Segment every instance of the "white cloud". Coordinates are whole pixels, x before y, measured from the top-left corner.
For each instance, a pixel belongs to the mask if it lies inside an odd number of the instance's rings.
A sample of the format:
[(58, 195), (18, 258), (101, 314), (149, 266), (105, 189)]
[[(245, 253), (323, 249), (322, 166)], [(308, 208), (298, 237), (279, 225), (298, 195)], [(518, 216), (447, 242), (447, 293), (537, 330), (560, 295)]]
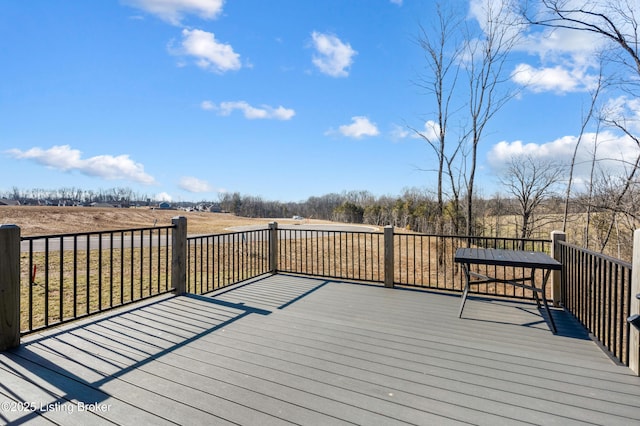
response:
[(502, 32), (505, 40), (517, 38), (521, 30), (519, 24), (522, 20), (519, 12), (509, 1), (499, 0), (469, 0), (468, 18), (475, 19), (476, 23), (485, 34), (496, 31)]
[[(424, 131), (418, 133), (431, 142), (438, 140), (440, 136), (440, 126), (436, 122), (432, 120), (427, 120), (424, 125)], [(413, 137), (421, 137), (418, 135), (414, 134)]]
[(372, 123), (367, 117), (361, 116), (356, 116), (352, 118), (352, 124), (348, 125), (343, 125), (339, 127), (339, 133), (347, 137), (359, 139), (365, 136), (376, 136), (380, 133), (375, 123)]
[(180, 25), (181, 21), (186, 14), (194, 14), (204, 19), (213, 19), (220, 15), (224, 4), (224, 0), (123, 0), (123, 2), (132, 6), (143, 10), (155, 15), (168, 22), (174, 25)]
[(519, 64), (510, 76), (515, 83), (525, 86), (535, 93), (550, 91), (562, 93), (575, 92), (580, 92), (594, 89), (597, 84), (597, 77), (592, 75), (586, 75), (584, 70), (576, 68), (569, 69), (559, 65), (552, 67), (545, 67), (535, 68), (528, 64)]
[(295, 115), (295, 110), (286, 108), (282, 106), (274, 107), (267, 105), (260, 105), (260, 107), (254, 107), (244, 101), (236, 101), (222, 102), (217, 106), (209, 101), (204, 101), (201, 105), (203, 109), (216, 109), (220, 115), (227, 116), (231, 114), (235, 110), (239, 110), (243, 112), (246, 119), (266, 119), (289, 120)]
[(410, 136), (410, 131), (405, 127), (396, 124), (392, 124), (392, 129), (389, 134), (392, 140), (392, 141), (396, 142), (406, 138)]
[(598, 52), (604, 48), (606, 42), (604, 38), (587, 31), (579, 31), (563, 28), (557, 28), (553, 29), (530, 26), (527, 33), (521, 38), (515, 49), (537, 57), (539, 63), (535, 66), (527, 64), (519, 64), (512, 74), (512, 78), (515, 83), (527, 86), (532, 92), (555, 92), (559, 93), (582, 92), (593, 90), (597, 83), (599, 63)]
[[(598, 56), (596, 52), (604, 46), (604, 38), (587, 31), (577, 31), (564, 28), (551, 28), (529, 25), (515, 25), (522, 23), (522, 19), (513, 8), (505, 7), (506, 3), (500, 0), (469, 0), (469, 15), (484, 29), (489, 21), (494, 25), (500, 22), (507, 23), (507, 37), (514, 37), (515, 42), (514, 51), (527, 53), (530, 58), (535, 57), (536, 65), (527, 59), (527, 63), (519, 63), (511, 74), (512, 81), (537, 93), (550, 91), (558, 93), (583, 92), (592, 90), (597, 83)], [(500, 14), (492, 20), (488, 20), (490, 13)]]
[(313, 45), (317, 52), (313, 55), (312, 62), (322, 73), (335, 77), (346, 77), (349, 73), (348, 69), (353, 64), (353, 58), (357, 53), (349, 43), (344, 43), (334, 35), (315, 32), (312, 33)]
[(221, 74), (228, 71), (239, 70), (242, 66), (239, 55), (234, 51), (231, 45), (219, 42), (215, 37), (216, 34), (197, 29), (191, 30), (187, 29), (183, 29), (182, 34), (183, 39), (180, 48), (174, 49), (170, 43), (169, 51), (174, 54), (194, 57), (198, 66), (203, 69)]
[(163, 192), (156, 194), (155, 199), (157, 201), (165, 201), (169, 202), (172, 201), (172, 197), (167, 193), (166, 192)]
[(640, 133), (640, 99), (634, 98), (630, 99), (625, 96), (609, 99), (603, 110), (608, 120), (613, 120), (625, 126), (629, 131), (633, 132)]
[(394, 124), (390, 134), (392, 140), (396, 141), (407, 138), (420, 139), (423, 137), (431, 141), (437, 141), (440, 136), (440, 126), (434, 120), (427, 120), (424, 124), (424, 130), (413, 129), (409, 130), (408, 128)]
[(200, 193), (211, 192), (215, 189), (206, 181), (193, 177), (186, 176), (181, 178), (178, 185), (183, 190), (194, 193)]
[[(590, 171), (594, 155), (597, 161), (598, 167), (610, 174), (615, 175), (624, 173), (630, 159), (635, 159), (640, 153), (640, 149), (632, 139), (623, 135), (617, 135), (607, 131), (598, 134), (586, 133), (583, 137), (576, 158), (576, 166), (574, 173), (576, 180), (589, 181)], [(565, 136), (553, 141), (540, 144), (517, 141), (511, 142), (503, 141), (493, 146), (487, 155), (488, 162), (494, 169), (501, 170), (514, 156), (527, 155), (545, 161), (557, 162), (561, 158), (568, 163), (571, 159), (578, 139), (576, 136)]]
[(541, 144), (531, 143), (524, 143), (521, 141), (516, 141), (512, 142), (502, 141), (492, 147), (487, 157), (490, 163), (495, 167), (499, 167), (509, 162), (512, 157), (526, 155), (542, 159), (555, 160), (559, 158), (571, 158), (577, 139), (575, 136), (566, 136), (550, 142)]
[(204, 110), (212, 110), (216, 108), (215, 104), (212, 102), (208, 100), (206, 100), (201, 102), (201, 108)]
[(529, 33), (525, 35), (517, 46), (517, 49), (537, 56), (544, 62), (563, 62), (577, 66), (584, 66), (595, 65), (597, 61), (596, 52), (604, 47), (604, 39), (590, 32), (559, 28), (557, 29), (545, 29)]
[(83, 159), (79, 150), (73, 149), (68, 145), (54, 146), (46, 150), (39, 148), (32, 148), (26, 151), (16, 149), (8, 150), (8, 154), (15, 158), (32, 160), (39, 164), (52, 168), (64, 171), (77, 171), (85, 175), (94, 176), (110, 180), (129, 180), (145, 184), (155, 184), (154, 178), (144, 172), (144, 166), (131, 160), (128, 155), (113, 156), (109, 155), (101, 155)]

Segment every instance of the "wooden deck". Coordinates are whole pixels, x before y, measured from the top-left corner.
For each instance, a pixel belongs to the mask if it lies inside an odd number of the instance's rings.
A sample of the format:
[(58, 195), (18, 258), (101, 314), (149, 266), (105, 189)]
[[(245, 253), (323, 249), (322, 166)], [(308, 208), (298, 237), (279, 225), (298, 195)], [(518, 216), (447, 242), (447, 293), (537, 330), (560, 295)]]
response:
[(558, 335), (553, 335), (534, 304), (469, 298), (462, 320), (456, 317), (461, 296), (276, 274), (213, 296), (166, 297), (27, 338), (19, 349), (0, 354), (0, 422), (72, 425), (127, 424), (139, 426), (147, 424), (234, 424), (257, 425), (297, 424), (320, 425), (345, 424), (382, 425), (405, 424), (589, 424), (640, 424), (640, 380), (628, 368), (614, 364), (567, 315), (557, 312)]

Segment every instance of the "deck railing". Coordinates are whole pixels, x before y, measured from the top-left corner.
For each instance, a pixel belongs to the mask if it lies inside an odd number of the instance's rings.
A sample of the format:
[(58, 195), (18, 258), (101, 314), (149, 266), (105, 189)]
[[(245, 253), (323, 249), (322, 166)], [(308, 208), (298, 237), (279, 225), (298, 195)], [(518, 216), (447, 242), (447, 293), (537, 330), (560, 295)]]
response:
[[(400, 233), (394, 233), (394, 283), (403, 285), (434, 289), (461, 291), (464, 286), (464, 275), (460, 273), (460, 268), (453, 260), (456, 249), (460, 247), (475, 247), (505, 249), (514, 249), (549, 252), (551, 245), (551, 240), (483, 237), (474, 237)], [(473, 293), (488, 295), (497, 295), (529, 299), (534, 297), (532, 293), (509, 285), (493, 283), (471, 287)], [(476, 272), (499, 278), (507, 279), (522, 275), (522, 271), (512, 267), (496, 266), (477, 266)], [(541, 277), (542, 272), (537, 272)]]
[(632, 264), (561, 241), (556, 246), (557, 259), (563, 264), (563, 284), (561, 295), (562, 306), (576, 317), (594, 337), (618, 359), (628, 367), (630, 360), (630, 327), (627, 320), (631, 313), (631, 292)]
[(298, 229), (292, 228), (279, 228), (277, 238), (277, 271), (316, 276), (377, 282), (382, 282), (384, 278), (383, 264), (384, 260), (383, 234), (378, 232), (364, 232)]
[(170, 275), (171, 241), (172, 226), (163, 226), (132, 229), (43, 236), (22, 237), (20, 262), (21, 282), (20, 313), (21, 333), (28, 333), (172, 291)]
[[(267, 273), (285, 272), (316, 276), (383, 283), (387, 286), (399, 285), (455, 291), (463, 288), (463, 274), (453, 259), (456, 247), (488, 247), (551, 252), (551, 241), (397, 233), (389, 226), (383, 232), (347, 231), (279, 227), (274, 222), (268, 229), (187, 237), (185, 218), (174, 218), (171, 226), (19, 238), (19, 227), (5, 225), (0, 228), (0, 349), (15, 346), (21, 335), (172, 291), (179, 293), (205, 293)], [(563, 288), (558, 286), (549, 297), (572, 313), (616, 357), (626, 364), (640, 363), (637, 332), (629, 327), (626, 318), (639, 311), (632, 286), (640, 287), (640, 278), (632, 280), (632, 265), (558, 241), (553, 254), (565, 266), (562, 274)], [(532, 294), (509, 285), (492, 283), (471, 290), (480, 294), (530, 298)], [(492, 266), (476, 272), (508, 280), (523, 273), (512, 268)]]
[(187, 275), (186, 289), (187, 293), (201, 294), (209, 292), (267, 273), (271, 270), (269, 251), (269, 229), (190, 237), (187, 238)]
[[(392, 239), (393, 248), (391, 274), (393, 278), (392, 284), (446, 290), (461, 291), (463, 287), (463, 276), (453, 260), (456, 248), (469, 245), (478, 247), (495, 248), (514, 248), (519, 247), (523, 249), (549, 252), (551, 240), (544, 240), (479, 237), (481, 238), (391, 232), (389, 238), (380, 232), (314, 230), (290, 228), (278, 228), (278, 271), (316, 276), (377, 282), (385, 282), (385, 259), (390, 253), (385, 250), (385, 238)], [(523, 298), (532, 298), (534, 294), (502, 284), (476, 286), (472, 290), (476, 294), (499, 295)], [(508, 278), (520, 273), (513, 268), (493, 266), (490, 275)], [(481, 272), (488, 274), (487, 266)]]
[[(21, 242), (20, 330), (22, 335), (171, 291), (202, 294), (270, 272), (282, 272), (449, 290), (461, 290), (462, 276), (453, 261), (454, 248), (467, 244), (489, 247), (511, 247), (524, 242), (515, 239), (477, 238), (472, 240), (464, 237), (393, 233), (358, 231), (344, 231), (279, 227), (274, 223), (270, 229), (186, 237), (186, 219), (169, 226), (58, 235), (22, 237)], [(525, 298), (531, 295), (510, 293), (491, 287), (473, 289), (481, 294), (505, 294)], [(526, 245), (545, 250), (546, 241), (529, 240)], [(184, 242), (184, 265), (179, 255), (180, 242)]]

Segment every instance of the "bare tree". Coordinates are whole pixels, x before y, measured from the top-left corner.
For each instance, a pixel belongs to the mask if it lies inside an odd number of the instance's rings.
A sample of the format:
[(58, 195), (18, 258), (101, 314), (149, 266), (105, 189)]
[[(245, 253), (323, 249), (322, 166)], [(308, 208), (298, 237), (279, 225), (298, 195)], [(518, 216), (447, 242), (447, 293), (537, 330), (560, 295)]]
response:
[(497, 193), (488, 201), (489, 205), (486, 211), (485, 223), (483, 229), (487, 230), (488, 227), (489, 237), (499, 237), (501, 234), (501, 229), (502, 225), (500, 217), (505, 216), (509, 213), (510, 205), (509, 200), (505, 199), (503, 195), (499, 193)]
[[(590, 238), (589, 232), (590, 228), (591, 216), (593, 206), (592, 199), (593, 201), (594, 182), (596, 170), (597, 162), (598, 136), (599, 132), (598, 130), (596, 133), (596, 140), (594, 141), (592, 157), (590, 170), (587, 199), (587, 208), (585, 221), (584, 234), (583, 241), (584, 247), (589, 248)], [(599, 119), (597, 123), (600, 123)]]
[(545, 161), (526, 155), (512, 157), (508, 167), (500, 178), (501, 183), (509, 194), (513, 195), (517, 203), (518, 209), (517, 213), (520, 218), (520, 235), (521, 239), (531, 238), (533, 232), (540, 220), (535, 217), (536, 211), (541, 205), (552, 193), (554, 185), (558, 183), (562, 168), (556, 163)]
[[(439, 2), (436, 6), (436, 21), (433, 26), (432, 30), (436, 37), (431, 37), (429, 32), (421, 25), (419, 43), (424, 52), (427, 72), (415, 83), (429, 94), (434, 96), (436, 101), (436, 119), (426, 121), (431, 128), (424, 131), (411, 129), (417, 134), (432, 148), (438, 160), (437, 179), (437, 203), (438, 217), (436, 227), (436, 233), (441, 234), (443, 230), (444, 212), (444, 174), (452, 171), (451, 164), (457, 155), (460, 145), (459, 141), (453, 150), (449, 149), (447, 141), (449, 121), (452, 115), (451, 104), (454, 95), (459, 74), (462, 49), (462, 45), (457, 38), (457, 34), (461, 34), (462, 14), (450, 7), (444, 8)], [(455, 180), (450, 177), (450, 183), (455, 185)], [(457, 188), (452, 188), (453, 192), (458, 193)]]
[(465, 68), (467, 72), (469, 86), (468, 105), (470, 124), (468, 135), (470, 147), (469, 169), (466, 181), (466, 218), (467, 236), (475, 233), (473, 207), (478, 150), (488, 123), (505, 104), (517, 94), (514, 90), (503, 89), (510, 76), (505, 70), (508, 57), (520, 37), (519, 30), (519, 21), (513, 13), (510, 2), (505, 0), (500, 2), (485, 1), (483, 11), (485, 15), (484, 21), (479, 23), (482, 27), (482, 33), (476, 37), (467, 35)]
[[(482, 7), (477, 15), (479, 28), (472, 29), (455, 16), (461, 16), (448, 4), (448, 10), (438, 4), (432, 38), (421, 26), (420, 45), (425, 53), (428, 72), (417, 84), (435, 97), (436, 105), (435, 119), (427, 121), (428, 127), (426, 131), (412, 130), (425, 140), (435, 153), (438, 161), (437, 178), (437, 195), (439, 218), (438, 231), (442, 229), (445, 215), (445, 176), (453, 198), (449, 208), (453, 208), (454, 229), (457, 234), (461, 208), (460, 198), (463, 186), (466, 190), (466, 208), (465, 212), (466, 232), (470, 236), (475, 232), (473, 206), (478, 148), (483, 138), (486, 126), (494, 116), (516, 92), (503, 89), (510, 76), (506, 69), (507, 60), (519, 37), (519, 16), (513, 13), (512, 0), (482, 1)], [(460, 112), (460, 122), (466, 123), (455, 137), (451, 138), (450, 125), (451, 118)], [(461, 76), (466, 74), (468, 85), (464, 89), (459, 83)], [(454, 99), (467, 99), (462, 104), (452, 105)], [(457, 34), (461, 37), (458, 43)]]
[[(600, 65), (600, 82), (605, 68), (607, 73), (606, 78), (609, 86), (636, 99), (640, 93), (640, 3), (636, 0), (609, 0), (605, 1), (583, 0), (542, 0), (536, 1), (522, 0), (522, 14), (529, 23), (553, 29), (565, 29), (593, 34), (605, 41), (606, 55)], [(601, 243), (601, 251), (605, 247), (617, 223), (619, 212), (633, 217), (633, 210), (624, 210), (624, 201), (637, 183), (638, 168), (640, 164), (640, 150), (635, 160), (627, 160), (624, 179), (616, 186), (615, 196), (609, 198), (605, 208), (613, 212)], [(640, 148), (640, 138), (634, 131), (639, 124), (631, 119), (633, 112), (618, 108), (604, 109), (600, 111), (601, 123), (620, 132), (634, 142)]]
[(13, 186), (11, 192), (11, 198), (14, 200), (20, 200), (21, 196), (21, 192), (19, 188), (17, 186)]
[(583, 119), (578, 138), (574, 149), (569, 167), (569, 174), (566, 188), (562, 229), (566, 233), (569, 207), (573, 182), (573, 177), (577, 156), (588, 125), (594, 118), (600, 93), (603, 88), (602, 68), (601, 66), (597, 85), (591, 93), (589, 107)]
[[(601, 250), (603, 250), (613, 229), (616, 218), (615, 212), (622, 212), (633, 217), (637, 207), (632, 205), (630, 209), (625, 208), (623, 202), (634, 186), (638, 185), (638, 178), (640, 163), (640, 151), (633, 162), (627, 162), (626, 173), (623, 180), (620, 184), (620, 190), (613, 200), (613, 204), (609, 208), (614, 212), (607, 236), (604, 241), (604, 244)], [(617, 121), (606, 120), (607, 123), (611, 124), (632, 140), (633, 140), (638, 148), (640, 148), (640, 136), (637, 136), (631, 133), (630, 128), (625, 125), (624, 121)]]
[[(580, 1), (554, 0), (524, 0), (522, 12), (529, 23), (554, 28), (562, 28), (593, 33), (618, 46), (619, 50), (613, 50), (611, 60), (622, 66), (636, 76), (640, 76), (640, 40), (638, 15), (640, 14), (640, 4), (635, 0), (610, 0), (604, 1), (584, 0)], [(637, 86), (638, 82), (625, 81)]]
[[(597, 245), (597, 250), (621, 257), (630, 259), (631, 254), (630, 250), (631, 246), (629, 238), (640, 224), (640, 214), (636, 211), (639, 200), (639, 191), (635, 188), (625, 190), (626, 176), (615, 176), (601, 169), (599, 176), (594, 180), (591, 200), (592, 210), (590, 222), (592, 238)], [(621, 197), (623, 190), (626, 194)]]

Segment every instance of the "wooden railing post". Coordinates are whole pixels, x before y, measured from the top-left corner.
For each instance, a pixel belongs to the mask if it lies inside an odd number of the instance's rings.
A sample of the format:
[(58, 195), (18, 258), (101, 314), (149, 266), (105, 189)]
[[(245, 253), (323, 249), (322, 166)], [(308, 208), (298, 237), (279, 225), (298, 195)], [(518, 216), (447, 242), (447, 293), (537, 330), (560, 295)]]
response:
[[(640, 293), (640, 229), (634, 230), (631, 279), (631, 302), (629, 311), (631, 315), (640, 314), (640, 300), (635, 296)], [(629, 366), (636, 374), (640, 376), (640, 332), (635, 326), (631, 326), (629, 340)]]
[[(554, 270), (551, 274), (551, 297), (554, 307), (560, 307), (560, 302), (562, 299), (562, 270)], [(551, 257), (556, 260), (561, 262), (560, 255), (556, 248), (559, 241), (566, 241), (566, 232), (556, 230), (551, 232), (551, 238), (552, 242), (551, 247)]]
[(394, 288), (394, 230), (393, 226), (389, 225), (384, 227), (384, 279), (385, 287)]
[(0, 351), (19, 346), (20, 342), (20, 228), (15, 225), (0, 225)]
[(269, 258), (270, 272), (274, 274), (278, 273), (278, 249), (279, 245), (278, 240), (278, 226), (277, 222), (270, 222), (269, 225), (270, 234), (269, 237)]
[(185, 294), (187, 290), (186, 286), (187, 268), (187, 219), (183, 216), (172, 217), (172, 223), (174, 226), (172, 233), (172, 260), (171, 281), (175, 294), (180, 295)]

